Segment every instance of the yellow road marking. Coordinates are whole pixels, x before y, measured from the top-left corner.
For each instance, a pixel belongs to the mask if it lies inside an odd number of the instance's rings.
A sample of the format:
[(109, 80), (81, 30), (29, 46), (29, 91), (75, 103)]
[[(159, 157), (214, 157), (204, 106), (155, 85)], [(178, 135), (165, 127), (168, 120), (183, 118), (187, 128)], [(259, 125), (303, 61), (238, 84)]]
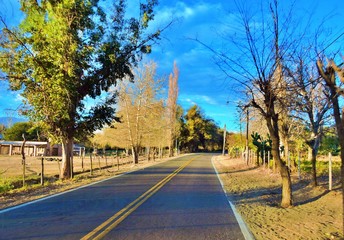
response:
[(82, 238), (82, 240), (93, 239), (100, 239), (102, 238), (113, 229), (141, 205), (148, 199), (158, 191), (168, 182), (188, 165), (196, 158), (192, 158), (192, 159), (182, 165), (177, 169), (162, 180), (152, 187), (139, 197), (118, 212), (89, 233)]

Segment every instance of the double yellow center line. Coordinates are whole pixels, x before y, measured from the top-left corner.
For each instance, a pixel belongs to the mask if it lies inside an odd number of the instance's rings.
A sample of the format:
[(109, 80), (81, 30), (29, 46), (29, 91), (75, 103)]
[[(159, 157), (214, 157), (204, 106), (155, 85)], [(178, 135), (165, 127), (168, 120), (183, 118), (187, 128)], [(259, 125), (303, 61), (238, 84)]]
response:
[(91, 239), (101, 239), (105, 236), (128, 216), (134, 211), (148, 199), (158, 191), (168, 182), (188, 165), (195, 159), (193, 158), (182, 165), (172, 173), (170, 174), (151, 188), (135, 200), (122, 209), (114, 215), (100, 225), (92, 231), (83, 237), (82, 240)]

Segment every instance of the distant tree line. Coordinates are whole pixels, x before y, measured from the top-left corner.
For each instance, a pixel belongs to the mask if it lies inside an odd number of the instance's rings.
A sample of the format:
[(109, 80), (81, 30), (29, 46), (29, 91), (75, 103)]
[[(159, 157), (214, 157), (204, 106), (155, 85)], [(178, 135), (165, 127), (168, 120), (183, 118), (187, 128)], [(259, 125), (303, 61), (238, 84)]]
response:
[(179, 69), (175, 63), (168, 80), (169, 86), (167, 97), (163, 93), (165, 79), (156, 76), (156, 63), (150, 62), (133, 69), (134, 77), (134, 82), (124, 82), (118, 85), (117, 90), (119, 98), (116, 119), (112, 124), (103, 128), (101, 132), (97, 133), (91, 141), (95, 148), (106, 148), (106, 147), (126, 149), (132, 153), (134, 163), (138, 163), (138, 158), (140, 154), (146, 154), (149, 159), (153, 157), (162, 157), (164, 150), (167, 150), (169, 156), (174, 156), (180, 152), (217, 151), (222, 148), (222, 138), (223, 132), (212, 119), (208, 118), (197, 105), (190, 107), (185, 114), (181, 106), (177, 105)]
[(26, 140), (29, 141), (45, 141), (47, 140), (46, 133), (43, 128), (31, 122), (16, 122), (18, 123), (14, 123), (11, 127), (6, 128), (4, 125), (0, 126), (0, 132), (3, 136), (3, 139), (9, 141), (23, 141), (23, 136), (24, 134)]

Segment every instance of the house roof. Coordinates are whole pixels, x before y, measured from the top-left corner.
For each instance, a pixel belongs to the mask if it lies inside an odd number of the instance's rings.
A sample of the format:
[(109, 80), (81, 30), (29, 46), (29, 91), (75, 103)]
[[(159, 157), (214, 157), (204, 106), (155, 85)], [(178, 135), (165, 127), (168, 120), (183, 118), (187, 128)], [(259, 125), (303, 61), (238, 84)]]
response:
[[(21, 146), (23, 143), (23, 141), (10, 141), (0, 140), (0, 145), (8, 145)], [(37, 146), (48, 145), (48, 142), (31, 141), (26, 141), (25, 145), (28, 146)]]

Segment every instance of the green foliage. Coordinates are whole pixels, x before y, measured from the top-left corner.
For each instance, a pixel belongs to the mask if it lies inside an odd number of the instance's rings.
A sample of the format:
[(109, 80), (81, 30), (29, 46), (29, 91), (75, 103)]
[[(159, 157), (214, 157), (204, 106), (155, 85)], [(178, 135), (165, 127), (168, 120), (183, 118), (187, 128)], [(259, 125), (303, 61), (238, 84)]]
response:
[(252, 143), (256, 146), (259, 151), (271, 151), (272, 139), (271, 141), (270, 136), (268, 133), (267, 138), (265, 141), (257, 132), (253, 132), (251, 135), (252, 139)]
[(226, 137), (227, 148), (228, 150), (228, 155), (231, 157), (237, 157), (238, 153), (245, 149), (245, 136), (241, 134), (237, 133), (228, 133)]
[(0, 125), (0, 134), (2, 134), (6, 129), (5, 125), (1, 124)]
[[(329, 171), (329, 162), (327, 161), (317, 161), (316, 163), (317, 175), (320, 176), (328, 175)], [(301, 172), (311, 173), (312, 171), (312, 162), (310, 161), (301, 161)], [(339, 162), (334, 162), (333, 160), (332, 165), (332, 169), (333, 175), (338, 176), (340, 175), (340, 167), (341, 163)]]
[(25, 139), (28, 140), (45, 141), (46, 139), (42, 133), (43, 133), (42, 129), (39, 127), (30, 122), (18, 122), (13, 125), (13, 126), (9, 128), (4, 131), (4, 139), (10, 141), (22, 141), (23, 139), (23, 134), (25, 135)]
[(319, 155), (327, 155), (330, 151), (334, 157), (335, 156), (339, 155), (340, 151), (339, 141), (338, 136), (333, 132), (329, 132), (331, 133), (327, 133), (322, 139), (321, 144), (319, 148)]
[(212, 119), (205, 117), (200, 108), (196, 105), (193, 105), (187, 112), (185, 116), (185, 123), (184, 128), (181, 133), (184, 135), (185, 141), (182, 146), (186, 149), (191, 152), (195, 152), (200, 150), (207, 151), (220, 150), (222, 146), (222, 142), (223, 130), (222, 132)]
[[(0, 174), (0, 194), (3, 193), (11, 192), (12, 190), (20, 192), (21, 191), (25, 191), (29, 189), (32, 189), (41, 188), (40, 177), (40, 176), (35, 175), (31, 175), (26, 177), (26, 184), (23, 188), (22, 183), (22, 177), (13, 177), (3, 178)], [(50, 179), (46, 179), (45, 184), (45, 186), (50, 185), (50, 181), (55, 181), (55, 180), (54, 176)]]
[(0, 179), (0, 194), (3, 193), (7, 192), (15, 188), (15, 187), (12, 181), (9, 180), (2, 177)]
[[(260, 153), (261, 159), (263, 159), (264, 157), (264, 151), (266, 152), (270, 151), (271, 152), (272, 141), (269, 134), (268, 133), (267, 138), (265, 141), (262, 136), (260, 136), (257, 132), (253, 132), (251, 135), (252, 139), (252, 143), (256, 146), (257, 150), (257, 163), (258, 165), (259, 157), (258, 157)], [(265, 155), (265, 160), (266, 162), (267, 155), (266, 153)]]
[[(106, 124), (110, 124), (115, 115), (114, 103), (116, 102), (116, 93), (105, 93), (119, 80), (127, 77), (134, 78), (130, 68), (141, 59), (142, 52), (147, 53), (151, 51), (149, 43), (159, 39), (159, 31), (148, 34), (143, 31), (148, 28), (148, 23), (155, 18), (153, 10), (158, 1), (150, 0), (140, 4), (140, 17), (126, 19), (126, 5), (124, 0), (113, 1), (113, 12), (102, 8), (99, 0), (90, 1), (86, 0), (78, 1), (71, 0), (51, 1), (45, 0), (39, 1), (29, 0), (27, 1), (20, 1), (24, 19), (18, 27), (11, 29), (6, 26), (1, 30), (0, 49), (0, 67), (13, 90), (21, 90), (26, 103), (29, 107), (24, 111), (30, 118), (44, 123), (51, 136), (60, 140), (73, 138), (92, 133)], [(90, 108), (86, 108), (85, 101), (90, 98), (103, 98), (107, 98)]]

